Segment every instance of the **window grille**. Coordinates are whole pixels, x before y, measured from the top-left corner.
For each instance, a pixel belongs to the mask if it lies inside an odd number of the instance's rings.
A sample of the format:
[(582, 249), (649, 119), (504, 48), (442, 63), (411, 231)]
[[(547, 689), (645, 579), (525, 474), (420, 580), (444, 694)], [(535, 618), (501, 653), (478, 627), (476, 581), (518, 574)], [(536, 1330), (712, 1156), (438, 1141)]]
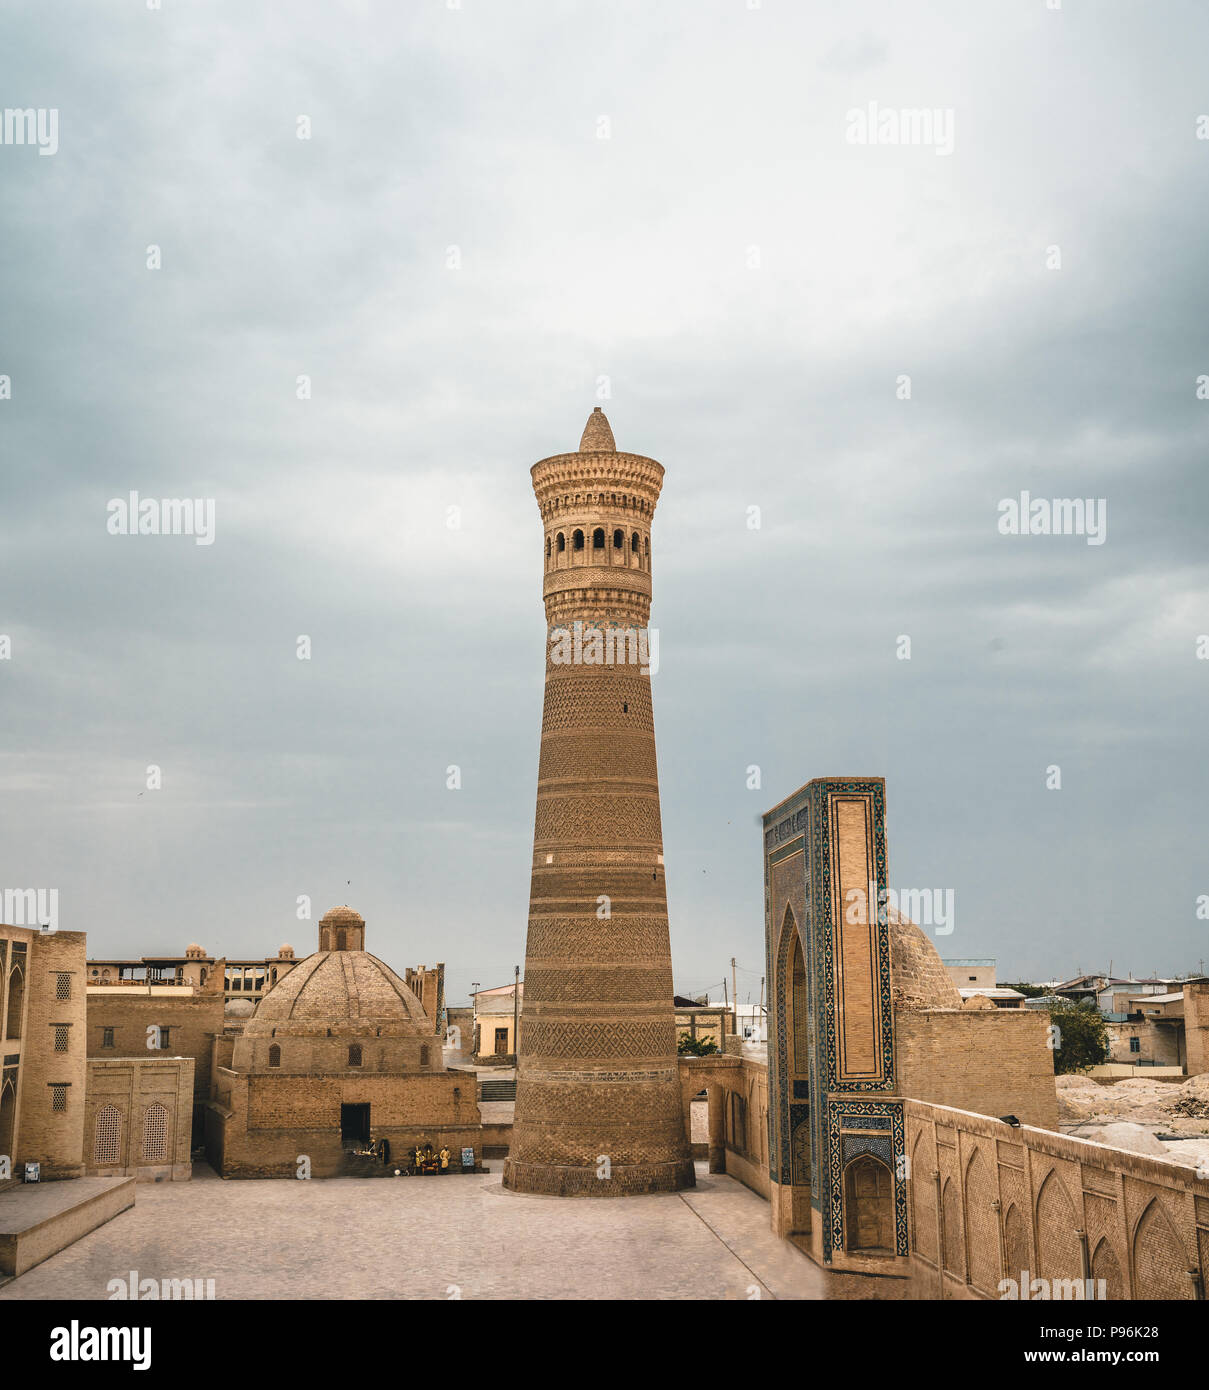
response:
[(143, 1117), (142, 1157), (145, 1162), (164, 1162), (167, 1158), (168, 1112), (164, 1106), (154, 1103), (147, 1108)]
[(120, 1162), (121, 1146), (121, 1111), (114, 1105), (108, 1104), (98, 1109), (95, 1120), (93, 1160), (96, 1165), (112, 1165)]

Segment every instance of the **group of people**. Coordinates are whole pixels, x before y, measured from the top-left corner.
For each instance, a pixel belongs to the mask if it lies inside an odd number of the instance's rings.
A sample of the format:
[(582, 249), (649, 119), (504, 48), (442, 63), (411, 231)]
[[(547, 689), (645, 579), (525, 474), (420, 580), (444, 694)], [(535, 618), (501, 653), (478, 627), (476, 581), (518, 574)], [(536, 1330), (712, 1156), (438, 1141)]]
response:
[(418, 1145), (415, 1150), (415, 1172), (422, 1174), (445, 1173), (449, 1172), (450, 1151), (444, 1145), (437, 1153), (430, 1143), (422, 1148)]
[[(443, 1174), (448, 1172), (451, 1158), (450, 1150), (443, 1146), (437, 1152), (430, 1143), (422, 1147), (417, 1145), (414, 1152), (415, 1165), (412, 1171), (419, 1174)], [(385, 1165), (390, 1163), (391, 1147), (389, 1139), (382, 1137), (371, 1142), (367, 1148), (355, 1148), (353, 1151), (360, 1156), (378, 1159)]]

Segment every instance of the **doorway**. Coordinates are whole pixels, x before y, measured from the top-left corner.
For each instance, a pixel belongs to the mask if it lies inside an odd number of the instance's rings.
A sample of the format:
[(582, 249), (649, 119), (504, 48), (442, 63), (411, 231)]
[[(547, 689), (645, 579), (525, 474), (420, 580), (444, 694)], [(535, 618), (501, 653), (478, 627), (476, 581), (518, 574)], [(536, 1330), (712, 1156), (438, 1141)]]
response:
[(342, 1142), (352, 1141), (364, 1144), (370, 1141), (370, 1103), (341, 1104), (341, 1136)]

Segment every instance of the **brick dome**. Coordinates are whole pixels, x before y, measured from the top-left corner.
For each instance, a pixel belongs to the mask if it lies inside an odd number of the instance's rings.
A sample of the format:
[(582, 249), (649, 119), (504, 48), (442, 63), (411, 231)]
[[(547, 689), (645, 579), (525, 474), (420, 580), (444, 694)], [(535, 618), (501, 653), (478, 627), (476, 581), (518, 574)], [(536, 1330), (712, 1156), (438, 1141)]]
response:
[(962, 1003), (960, 993), (945, 969), (938, 953), (919, 927), (892, 908), (887, 908), (890, 933), (892, 995), (895, 1007), (913, 1009), (960, 1009)]
[(365, 926), (365, 919), (357, 912), (346, 904), (332, 908), (321, 917), (320, 925), (342, 925)]
[(331, 909), (322, 916), (318, 925), (318, 947), (321, 952), (333, 950), (344, 950), (363, 951), (365, 944), (365, 918), (346, 904)]
[(427, 1017), (418, 999), (389, 967), (368, 952), (352, 950), (319, 951), (298, 964), (264, 995), (248, 1028), (249, 1033), (295, 1031), (310, 1033), (331, 1029), (333, 1035), (366, 1031), (389, 1033), (433, 1034), (434, 1022)]

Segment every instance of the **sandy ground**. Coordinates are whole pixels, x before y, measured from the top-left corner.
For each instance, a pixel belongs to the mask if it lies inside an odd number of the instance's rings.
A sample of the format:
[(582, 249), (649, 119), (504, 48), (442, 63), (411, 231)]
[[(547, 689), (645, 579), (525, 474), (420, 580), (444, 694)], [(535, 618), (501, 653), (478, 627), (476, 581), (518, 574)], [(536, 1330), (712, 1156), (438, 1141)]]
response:
[[(1064, 1132), (1138, 1153), (1168, 1158), (1194, 1167), (1209, 1166), (1209, 1073), (1178, 1083), (1135, 1077), (1105, 1085), (1079, 1075), (1057, 1076), (1060, 1126)], [(1182, 1136), (1175, 1142), (1158, 1138), (1158, 1134)]]

